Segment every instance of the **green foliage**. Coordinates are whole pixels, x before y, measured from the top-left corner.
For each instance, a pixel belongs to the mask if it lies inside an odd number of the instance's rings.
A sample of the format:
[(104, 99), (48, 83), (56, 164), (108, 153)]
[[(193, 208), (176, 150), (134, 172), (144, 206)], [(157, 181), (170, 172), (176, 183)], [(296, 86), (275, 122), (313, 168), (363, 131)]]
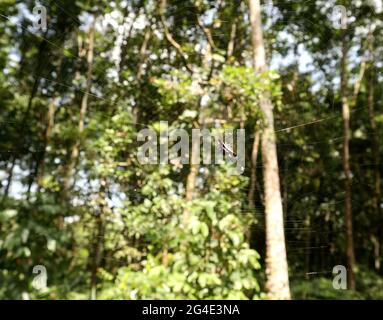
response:
[[(343, 214), (344, 196), (341, 153), (343, 136), (339, 87), (339, 56), (341, 31), (333, 28), (327, 16), (331, 13), (326, 1), (274, 1), (272, 16), (263, 11), (264, 37), (268, 57), (278, 69), (257, 75), (250, 66), (253, 56), (247, 6), (246, 1), (168, 0), (164, 16), (160, 16), (158, 1), (39, 1), (48, 8), (48, 31), (33, 30), (30, 17), (35, 1), (2, 0), (0, 7), (0, 26), (0, 299), (89, 299), (91, 290), (100, 299), (265, 299), (265, 253), (264, 200), (262, 152), (258, 152), (257, 167), (252, 172), (253, 138), (257, 130), (262, 130), (263, 115), (260, 109), (260, 97), (266, 95), (271, 99), (274, 109), (280, 182), (284, 208), (286, 242), (292, 293), (295, 299), (383, 299), (381, 270), (372, 271), (382, 260), (382, 218), (375, 180), (381, 177), (382, 95), (382, 29), (379, 14), (360, 1), (347, 1), (354, 18), (347, 32), (350, 48), (348, 71), (350, 99), (353, 85), (359, 74), (363, 55), (370, 57), (370, 50), (374, 50), (374, 64), (368, 59), (359, 95), (352, 106), (350, 144), (355, 249), (358, 265), (356, 292), (333, 290), (331, 277), (302, 279), (302, 270), (320, 272), (345, 262), (346, 241)], [(246, 128), (246, 166), (243, 176), (234, 175), (233, 165), (167, 163), (159, 165), (141, 165), (137, 159), (137, 133), (144, 128), (152, 128), (158, 135), (162, 130), (160, 121), (167, 121), (170, 129), (181, 128), (190, 133), (193, 128), (207, 129), (214, 133), (229, 129)], [(38, 290), (33, 285), (35, 265), (45, 265), (48, 274), (47, 288)], [(97, 19), (94, 37), (93, 62), (89, 64), (90, 28), (93, 17)], [(196, 169), (192, 200), (186, 200), (186, 190), (192, 169)], [(250, 180), (255, 173), (254, 202), (249, 201)], [(370, 24), (374, 26), (370, 44), (368, 34)]]
[(354, 292), (347, 290), (335, 290), (332, 285), (332, 280), (324, 278), (317, 278), (309, 281), (301, 279), (291, 284), (292, 294), (294, 299), (322, 300), (327, 299), (347, 300), (354, 299), (361, 299), (360, 295)]
[(381, 288), (382, 288), (382, 277), (378, 274), (370, 270), (360, 270), (357, 274), (357, 290), (356, 292), (348, 290), (334, 290), (332, 283), (332, 279), (324, 278), (316, 278), (308, 280), (304, 280), (300, 279), (295, 281), (291, 284), (292, 291), (294, 299), (331, 299), (352, 300), (350, 299), (364, 300), (377, 299), (375, 300), (383, 299)]

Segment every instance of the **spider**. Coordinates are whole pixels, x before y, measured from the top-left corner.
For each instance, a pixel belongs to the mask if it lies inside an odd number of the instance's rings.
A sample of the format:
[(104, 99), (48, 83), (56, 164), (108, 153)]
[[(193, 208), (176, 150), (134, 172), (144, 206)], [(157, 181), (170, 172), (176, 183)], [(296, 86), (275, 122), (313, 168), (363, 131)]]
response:
[(222, 141), (219, 139), (218, 138), (218, 143), (220, 146), (224, 151), (224, 152), (228, 153), (230, 157), (235, 158), (237, 155), (233, 150)]

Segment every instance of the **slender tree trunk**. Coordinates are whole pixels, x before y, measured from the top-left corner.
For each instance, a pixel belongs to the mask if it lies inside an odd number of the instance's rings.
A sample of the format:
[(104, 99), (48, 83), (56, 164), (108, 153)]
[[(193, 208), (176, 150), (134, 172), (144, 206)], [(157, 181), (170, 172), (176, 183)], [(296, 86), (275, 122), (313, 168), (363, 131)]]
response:
[[(372, 68), (370, 66), (368, 89), (368, 104), (370, 123), (371, 128), (372, 132), (372, 153), (374, 161), (374, 186), (373, 207), (374, 213), (377, 220), (381, 219), (381, 208), (380, 204), (381, 200), (381, 185), (380, 162), (380, 151), (379, 153), (380, 146), (378, 136), (377, 126), (375, 118), (374, 97), (374, 74)], [(377, 236), (373, 235), (371, 237), (374, 247), (374, 265), (376, 270), (379, 271), (381, 267), (381, 242), (380, 237), (382, 230), (381, 226), (379, 224), (377, 227)]]
[(380, 187), (381, 180), (380, 171), (379, 169), (380, 161), (379, 143), (377, 127), (375, 118), (374, 103), (374, 83), (371, 78), (369, 85), (368, 100), (368, 104), (370, 120), (370, 124), (372, 129), (373, 143), (373, 156), (375, 165), (374, 168), (374, 199), (373, 203), (376, 214), (380, 214), (381, 185)]
[(145, 33), (143, 42), (140, 49), (140, 61), (138, 67), (137, 76), (137, 81), (140, 82), (142, 77), (144, 68), (143, 67), (144, 65), (147, 61), (148, 56), (147, 51), (148, 44), (151, 37), (151, 30), (148, 28)]
[[(55, 105), (59, 100), (57, 96), (53, 96), (50, 101), (48, 107), (46, 119), (46, 126), (43, 138), (44, 143), (42, 152), (39, 159), (39, 170), (37, 176), (38, 194), (43, 186), (43, 182), (45, 173), (45, 164), (47, 149), (49, 145), (54, 125), (55, 109)], [(58, 62), (57, 71), (57, 82), (60, 82), (61, 78), (61, 73), (63, 58), (63, 56), (61, 55)]]
[(70, 156), (66, 170), (66, 175), (64, 179), (63, 192), (64, 199), (67, 199), (69, 190), (70, 190), (73, 184), (73, 180), (75, 173), (75, 169), (78, 158), (80, 145), (81, 141), (81, 136), (84, 130), (84, 124), (88, 106), (88, 99), (92, 83), (93, 62), (94, 54), (94, 42), (95, 22), (96, 18), (95, 17), (93, 23), (88, 33), (88, 40), (87, 63), (87, 75), (86, 88), (81, 101), (81, 105), (78, 126), (78, 136), (76, 141), (73, 145), (70, 151)]
[[(199, 164), (197, 164), (198, 159), (193, 159), (194, 155), (196, 155), (198, 150), (200, 147), (200, 140), (194, 139), (196, 140), (192, 142), (192, 147), (190, 160), (191, 160), (189, 173), (187, 177), (186, 184), (186, 191), (185, 195), (186, 205), (189, 206), (193, 199), (194, 192), (196, 184), (197, 176), (198, 176)], [(186, 207), (183, 212), (183, 223), (185, 227), (188, 223), (189, 219), (190, 212), (189, 214), (189, 209), (190, 208)]]
[[(192, 144), (190, 160), (190, 170), (187, 178), (185, 199), (187, 204), (183, 212), (183, 223), (185, 227), (188, 224), (190, 216), (189, 207), (194, 195), (198, 173), (200, 167), (199, 160), (195, 155), (199, 154), (198, 150), (200, 147), (200, 138), (192, 140)], [(215, 46), (211, 35), (211, 31), (203, 26), (203, 24), (199, 18), (197, 12), (197, 22), (204, 33), (207, 41), (207, 49), (203, 59), (203, 65), (207, 70), (210, 66), (210, 71), (205, 81), (208, 82), (212, 75), (214, 67), (214, 62), (212, 58), (212, 52)], [(205, 120), (204, 108), (202, 104), (202, 94), (198, 102), (199, 117), (197, 126), (204, 128)], [(168, 41), (172, 43), (171, 38), (172, 38), (167, 29), (163, 16), (162, 17), (162, 23), (164, 27), (165, 34), (167, 34)], [(186, 67), (193, 74), (193, 69), (184, 55)], [(162, 10), (165, 10), (166, 0), (162, 0)], [(205, 85), (202, 83), (202, 91), (205, 92)], [(177, 49), (176, 42), (172, 45)], [(181, 54), (182, 50), (178, 49)]]
[[(251, 161), (251, 168), (250, 185), (248, 193), (248, 204), (249, 208), (253, 209), (254, 207), (254, 199), (255, 193), (257, 186), (258, 180), (257, 182), (257, 177), (256, 173), (257, 169), (257, 163), (258, 153), (260, 141), (260, 132), (256, 129), (255, 128), (254, 139), (252, 148)], [(245, 234), (245, 236), (247, 240), (248, 243), (250, 243), (252, 238), (252, 226), (250, 226), (246, 229)]]
[(93, 258), (91, 269), (91, 284), (90, 299), (92, 300), (96, 300), (97, 298), (97, 278), (99, 266), (102, 258), (102, 246), (104, 234), (104, 228), (102, 218), (103, 217), (99, 216), (97, 218), (97, 227), (93, 248), (93, 253), (92, 260)]
[(122, 40), (120, 48), (120, 54), (119, 71), (118, 78), (119, 76), (119, 81), (121, 84), (123, 80), (122, 75), (123, 70), (126, 65), (127, 55), (128, 50), (131, 45), (130, 40), (130, 36), (131, 37), (134, 25), (139, 15), (138, 16), (137, 12), (133, 11), (134, 15), (134, 17), (129, 26), (129, 28), (126, 28), (126, 25), (129, 20), (129, 16), (132, 12), (130, 11), (129, 6), (127, 6), (124, 11), (123, 22), (124, 28)]
[(288, 173), (288, 157), (286, 157), (284, 163), (284, 170), (283, 186), (283, 205), (284, 219), (287, 219), (288, 200)]
[(6, 185), (2, 199), (2, 202), (6, 201), (5, 200), (8, 196), (10, 188), (12, 182), (14, 169), (16, 162), (16, 155), (13, 155), (12, 160), (12, 162), (10, 168), (7, 170), (8, 176)]
[[(266, 123), (262, 135), (261, 139), (265, 200), (266, 245), (266, 270), (267, 280), (266, 287), (268, 294), (271, 299), (290, 299), (290, 295), (287, 258), (286, 253), (282, 201), (280, 189), (279, 170), (278, 165), (276, 139), (274, 129), (273, 107), (269, 95), (265, 92), (260, 98), (260, 107), (264, 115)], [(249, 0), (251, 28), (252, 30), (252, 41), (255, 73), (263, 73), (267, 71), (266, 58), (262, 32), (262, 27), (260, 5), (259, 0)]]
[(39, 161), (40, 162), (39, 166), (38, 177), (37, 175), (38, 190), (39, 190), (43, 187), (43, 183), (45, 172), (45, 161), (47, 149), (49, 145), (51, 136), (53, 129), (54, 125), (55, 103), (57, 100), (56, 98), (52, 98), (48, 106), (47, 114), (46, 127), (44, 135), (44, 145), (43, 149), (42, 154)]
[[(234, 20), (231, 26), (230, 37), (230, 39), (227, 48), (226, 56), (226, 60), (229, 60), (233, 54), (234, 52), (236, 35), (237, 33), (237, 18), (234, 18)], [(229, 62), (230, 64), (230, 61)]]
[[(305, 246), (306, 248), (310, 248), (311, 244), (311, 236), (310, 227), (311, 229), (310, 220), (310, 216), (308, 215), (305, 221), (305, 226), (307, 229), (305, 236)], [(306, 252), (305, 257), (305, 261), (304, 265), (305, 271), (305, 277), (307, 281), (309, 279), (310, 265), (310, 250)]]
[[(24, 148), (24, 138), (25, 131), (24, 126), (29, 118), (30, 113), (32, 109), (33, 103), (33, 101), (37, 93), (40, 79), (40, 76), (38, 75), (35, 80), (34, 83), (30, 97), (28, 103), (27, 109), (22, 122), (21, 134), (21, 138), (23, 142), (22, 144)], [(36, 176), (37, 176), (38, 164), (39, 163), (35, 160), (34, 162), (35, 154), (31, 153), (31, 159), (29, 165), (29, 170), (28, 185), (26, 195), (26, 200), (29, 201), (30, 197), (31, 189)]]
[(347, 278), (348, 289), (355, 290), (355, 276), (354, 272), (355, 268), (355, 262), (353, 238), (352, 212), (351, 201), (351, 181), (350, 158), (349, 150), (350, 128), (350, 111), (348, 93), (347, 86), (348, 88), (347, 69), (347, 54), (348, 52), (347, 35), (344, 31), (342, 39), (342, 48), (341, 71), (341, 97), (342, 107), (343, 129), (343, 148), (342, 152), (343, 158), (343, 169), (345, 177), (344, 188), (344, 215), (346, 231), (347, 246), (346, 250), (347, 262), (347, 267), (348, 271)]
[(99, 194), (100, 200), (99, 211), (96, 217), (96, 228), (93, 241), (93, 249), (91, 269), (91, 283), (90, 300), (97, 300), (97, 276), (100, 265), (102, 258), (103, 253), (104, 233), (104, 221), (106, 212), (107, 204), (106, 200), (107, 198), (107, 185), (106, 181), (103, 177), (100, 182), (100, 187)]
[(257, 131), (254, 134), (254, 139), (252, 148), (251, 163), (251, 169), (250, 186), (248, 194), (248, 201), (249, 207), (253, 207), (254, 205), (254, 196), (256, 188), (257, 180), (256, 172), (257, 166), (257, 160), (260, 141), (260, 133), (261, 132)]
[[(376, 271), (380, 271), (381, 265), (381, 247), (379, 238), (373, 234), (370, 237), (371, 241), (373, 245), (374, 264), (374, 267)], [(378, 233), (379, 235), (379, 231), (380, 231), (379, 229)]]
[(33, 154), (32, 153), (31, 158), (29, 165), (29, 173), (27, 186), (26, 199), (29, 202), (31, 194), (32, 187), (34, 182), (36, 179), (38, 172), (39, 167), (39, 163), (35, 154)]
[[(145, 33), (143, 42), (140, 49), (140, 60), (138, 65), (136, 78), (137, 80), (138, 88), (141, 88), (142, 84), (142, 77), (144, 73), (144, 66), (146, 63), (148, 59), (148, 55), (147, 50), (148, 46), (151, 36), (151, 30), (152, 29), (148, 28)], [(139, 122), (140, 114), (140, 104), (138, 103), (133, 109), (133, 122), (135, 123)], [(141, 101), (141, 96), (143, 94), (141, 93), (139, 97)]]

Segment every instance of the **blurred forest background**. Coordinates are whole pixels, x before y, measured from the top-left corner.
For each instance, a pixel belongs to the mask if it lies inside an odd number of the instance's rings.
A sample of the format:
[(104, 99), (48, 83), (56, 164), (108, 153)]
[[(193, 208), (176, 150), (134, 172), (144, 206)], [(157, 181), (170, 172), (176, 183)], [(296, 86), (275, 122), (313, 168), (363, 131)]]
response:
[[(381, 192), (383, 109), (382, 101), (383, 33), (382, 1), (272, 0), (260, 4), (258, 0), (54, 0), (28, 1), (0, 0), (0, 299), (11, 299), (379, 299), (383, 299), (383, 205)], [(180, 164), (142, 165), (137, 160), (137, 133), (145, 127), (161, 132), (160, 121), (168, 121), (171, 128), (246, 129), (246, 166), (243, 175), (233, 175), (233, 165), (184, 165)], [(337, 265), (347, 266), (348, 291), (333, 288), (333, 267)], [(39, 4), (46, 8), (47, 29), (35, 29), (33, 7)], [(39, 265), (47, 270), (47, 288), (38, 289), (33, 285), (34, 267)], [(335, 4), (347, 8), (348, 19), (344, 29), (333, 16)]]

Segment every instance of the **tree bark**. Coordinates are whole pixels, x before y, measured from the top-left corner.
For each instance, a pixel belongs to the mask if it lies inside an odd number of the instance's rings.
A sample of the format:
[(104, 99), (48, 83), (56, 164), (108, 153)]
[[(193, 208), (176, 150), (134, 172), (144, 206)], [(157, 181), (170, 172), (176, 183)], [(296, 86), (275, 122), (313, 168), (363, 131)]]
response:
[(341, 75), (341, 98), (342, 108), (343, 130), (343, 146), (342, 155), (343, 157), (342, 162), (345, 179), (344, 184), (344, 215), (346, 231), (346, 236), (347, 242), (346, 246), (347, 268), (348, 272), (347, 277), (347, 281), (348, 289), (355, 290), (355, 276), (354, 272), (355, 268), (355, 261), (353, 237), (352, 212), (351, 201), (351, 180), (350, 157), (349, 147), (350, 131), (350, 109), (348, 96), (347, 59), (348, 48), (347, 37), (347, 33), (343, 31), (342, 42)]
[[(260, 107), (264, 115), (265, 121), (265, 125), (261, 139), (265, 201), (266, 244), (266, 271), (267, 279), (266, 288), (269, 298), (274, 299), (290, 299), (290, 293), (284, 229), (282, 201), (280, 189), (279, 170), (278, 165), (276, 139), (274, 129), (273, 107), (269, 96), (265, 91), (260, 98)], [(260, 0), (249, 0), (250, 18), (252, 33), (252, 39), (254, 66), (256, 73), (262, 73), (267, 72), (266, 58), (263, 38), (260, 5)]]

